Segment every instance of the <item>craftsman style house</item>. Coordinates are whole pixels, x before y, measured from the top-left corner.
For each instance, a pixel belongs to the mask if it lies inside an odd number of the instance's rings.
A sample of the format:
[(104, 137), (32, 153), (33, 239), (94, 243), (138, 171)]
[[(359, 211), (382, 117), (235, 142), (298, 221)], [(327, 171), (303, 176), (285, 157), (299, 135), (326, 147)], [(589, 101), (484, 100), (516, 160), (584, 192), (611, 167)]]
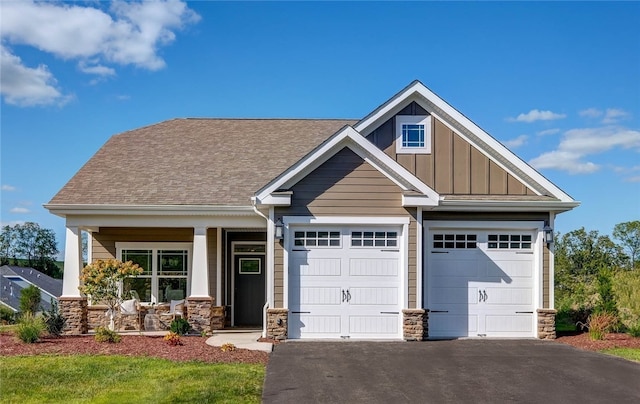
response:
[(47, 210), (66, 219), (65, 270), (61, 303), (71, 333), (84, 333), (94, 322), (91, 306), (78, 290), (81, 267), (81, 231), (90, 232), (90, 259), (113, 258), (138, 262), (146, 272), (122, 286), (138, 293), (143, 306), (185, 298), (185, 315), (194, 329), (207, 331), (227, 327), (261, 327), (266, 337), (295, 339), (316, 338), (410, 339), (473, 337), (555, 337), (552, 227), (557, 214), (578, 206), (577, 202), (422, 84), (416, 80), (361, 120), (277, 119), (174, 119), (113, 136), (46, 205)]

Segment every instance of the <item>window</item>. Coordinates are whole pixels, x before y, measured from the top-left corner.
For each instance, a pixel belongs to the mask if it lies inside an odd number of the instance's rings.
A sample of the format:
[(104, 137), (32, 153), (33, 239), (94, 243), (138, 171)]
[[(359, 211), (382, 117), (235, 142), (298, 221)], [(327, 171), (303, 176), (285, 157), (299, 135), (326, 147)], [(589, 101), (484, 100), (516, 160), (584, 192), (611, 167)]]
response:
[(359, 231), (351, 233), (351, 246), (356, 247), (398, 247), (397, 232), (371, 231)]
[(477, 234), (439, 234), (433, 234), (433, 249), (473, 249), (477, 248)]
[(488, 249), (532, 249), (532, 235), (508, 234), (488, 234)]
[(294, 247), (341, 247), (340, 236), (340, 231), (294, 231)]
[(186, 298), (189, 292), (190, 253), (191, 249), (190, 245), (184, 244), (163, 243), (156, 246), (140, 243), (122, 243), (118, 248), (120, 259), (124, 261), (131, 261), (143, 268), (143, 273), (137, 277), (126, 279), (123, 283), (123, 292), (135, 291), (142, 302), (168, 302), (172, 300), (180, 300)]
[(421, 116), (398, 115), (396, 118), (396, 153), (401, 154), (419, 154), (417, 153), (427, 154), (431, 152), (431, 115)]

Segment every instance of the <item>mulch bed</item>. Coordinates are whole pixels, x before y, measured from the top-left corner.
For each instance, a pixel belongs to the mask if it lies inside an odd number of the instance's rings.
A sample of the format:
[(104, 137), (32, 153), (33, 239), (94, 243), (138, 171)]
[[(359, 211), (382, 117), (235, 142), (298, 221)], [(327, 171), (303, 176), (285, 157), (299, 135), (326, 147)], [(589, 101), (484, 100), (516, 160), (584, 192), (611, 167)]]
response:
[(163, 358), (175, 361), (197, 361), (211, 363), (249, 363), (264, 364), (268, 362), (269, 354), (261, 351), (252, 351), (244, 349), (223, 352), (219, 347), (210, 346), (205, 343), (206, 338), (199, 336), (181, 336), (182, 345), (171, 346), (159, 336), (123, 335), (120, 343), (100, 343), (96, 342), (93, 335), (73, 336), (66, 336), (58, 338), (44, 338), (34, 344), (26, 344), (19, 341), (12, 333), (0, 333), (0, 357), (5, 356), (48, 354), (65, 355), (77, 354), (142, 356)]
[(640, 338), (636, 337), (635, 338), (627, 334), (615, 333), (607, 334), (604, 340), (590, 340), (588, 333), (579, 333), (581, 334), (569, 335), (559, 335), (556, 341), (577, 347), (578, 348), (591, 351), (599, 351), (614, 348), (633, 348), (640, 349)]

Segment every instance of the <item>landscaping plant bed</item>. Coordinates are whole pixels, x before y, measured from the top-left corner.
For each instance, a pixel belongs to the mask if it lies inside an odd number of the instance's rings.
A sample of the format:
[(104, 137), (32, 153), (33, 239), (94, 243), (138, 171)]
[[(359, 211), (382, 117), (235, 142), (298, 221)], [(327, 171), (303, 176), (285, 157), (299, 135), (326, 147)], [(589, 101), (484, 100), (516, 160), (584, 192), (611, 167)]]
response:
[(607, 334), (603, 340), (593, 340), (590, 338), (588, 333), (579, 333), (581, 334), (569, 335), (562, 335), (558, 336), (557, 341), (563, 343), (585, 350), (598, 351), (615, 348), (627, 348), (640, 349), (640, 338), (630, 336), (629, 334), (619, 333), (613, 333)]
[(219, 347), (210, 346), (205, 343), (206, 338), (199, 336), (184, 336), (180, 338), (182, 345), (171, 346), (160, 336), (123, 335), (120, 343), (100, 343), (96, 342), (93, 335), (71, 336), (66, 336), (58, 338), (43, 338), (34, 344), (27, 344), (19, 341), (12, 333), (4, 332), (0, 334), (0, 356), (32, 355), (45, 354), (68, 355), (78, 354), (142, 356), (163, 358), (175, 361), (197, 361), (211, 363), (245, 363), (266, 364), (268, 360), (268, 353), (260, 351), (252, 351), (244, 349), (223, 352)]

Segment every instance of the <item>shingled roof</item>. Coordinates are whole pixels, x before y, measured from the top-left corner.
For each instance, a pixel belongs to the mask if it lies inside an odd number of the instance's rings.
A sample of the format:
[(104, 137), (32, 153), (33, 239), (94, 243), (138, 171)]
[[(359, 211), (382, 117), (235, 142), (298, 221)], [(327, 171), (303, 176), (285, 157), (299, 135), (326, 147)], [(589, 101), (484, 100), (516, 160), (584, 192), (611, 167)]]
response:
[(120, 205), (193, 205), (250, 206), (250, 197), (259, 189), (280, 174), (345, 125), (356, 124), (355, 120), (279, 119), (174, 119), (113, 136), (74, 176), (50, 201), (50, 205), (83, 204)]

